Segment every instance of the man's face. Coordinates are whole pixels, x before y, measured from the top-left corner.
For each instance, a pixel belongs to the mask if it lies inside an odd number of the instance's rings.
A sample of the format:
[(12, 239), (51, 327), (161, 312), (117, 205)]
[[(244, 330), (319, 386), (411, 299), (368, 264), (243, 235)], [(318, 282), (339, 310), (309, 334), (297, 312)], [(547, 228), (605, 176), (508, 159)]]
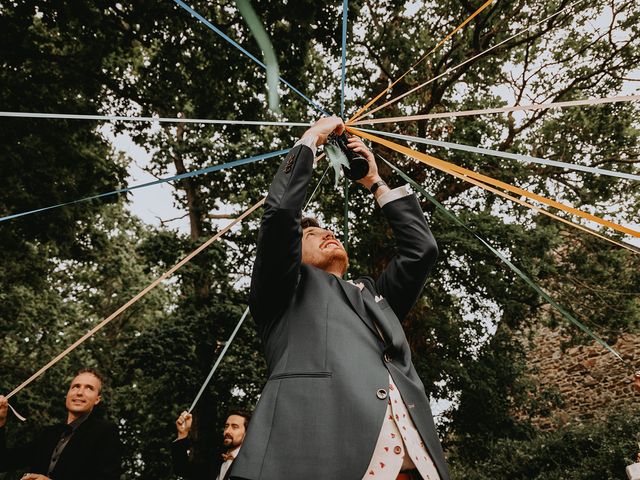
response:
[(99, 379), (91, 373), (86, 372), (80, 374), (73, 379), (68, 390), (66, 398), (66, 407), (68, 411), (77, 417), (90, 412), (101, 400), (100, 392), (101, 388), (101, 383)]
[(308, 227), (303, 230), (302, 241), (302, 262), (332, 273), (338, 273), (342, 275), (346, 272), (348, 265), (348, 256), (340, 241), (336, 239), (335, 235), (329, 230), (317, 227)]
[(246, 431), (245, 428), (245, 421), (244, 417), (237, 415), (230, 415), (227, 419), (224, 428), (224, 438), (223, 442), (226, 447), (231, 449), (240, 446), (244, 439)]

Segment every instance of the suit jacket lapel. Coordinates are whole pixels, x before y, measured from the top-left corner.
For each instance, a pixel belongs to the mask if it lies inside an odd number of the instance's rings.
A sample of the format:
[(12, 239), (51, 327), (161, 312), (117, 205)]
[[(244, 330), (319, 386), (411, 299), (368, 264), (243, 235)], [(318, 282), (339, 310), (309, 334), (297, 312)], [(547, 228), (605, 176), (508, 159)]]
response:
[(363, 301), (367, 313), (369, 317), (373, 317), (372, 319), (385, 337), (385, 344), (389, 342), (390, 333), (387, 329), (387, 320), (382, 310), (376, 301), (373, 294), (368, 288), (365, 288), (362, 293)]
[(336, 277), (339, 284), (353, 308), (361, 319), (374, 334), (379, 338), (379, 335), (373, 323), (366, 313), (362, 295), (358, 287)]

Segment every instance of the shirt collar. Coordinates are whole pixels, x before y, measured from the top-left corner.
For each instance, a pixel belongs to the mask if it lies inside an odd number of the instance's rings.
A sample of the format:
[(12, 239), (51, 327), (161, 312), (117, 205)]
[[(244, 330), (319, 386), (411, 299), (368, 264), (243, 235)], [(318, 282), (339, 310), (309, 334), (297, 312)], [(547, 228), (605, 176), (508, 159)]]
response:
[(75, 432), (79, 426), (83, 424), (88, 418), (91, 412), (88, 412), (75, 419), (75, 420), (68, 424), (66, 426), (70, 427), (73, 432)]

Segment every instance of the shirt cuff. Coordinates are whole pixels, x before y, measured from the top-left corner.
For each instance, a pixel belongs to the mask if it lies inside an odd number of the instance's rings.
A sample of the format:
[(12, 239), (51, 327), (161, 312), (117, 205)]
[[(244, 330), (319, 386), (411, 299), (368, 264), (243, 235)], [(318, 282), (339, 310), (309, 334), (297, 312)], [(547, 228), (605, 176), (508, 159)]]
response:
[(381, 208), (388, 203), (398, 199), (412, 194), (413, 193), (409, 185), (407, 184), (388, 191), (378, 197), (377, 200), (378, 203)]
[[(315, 158), (317, 150), (316, 141), (317, 143), (317, 136), (313, 135), (308, 135), (303, 137), (295, 143), (294, 147), (300, 145), (305, 145), (309, 147), (312, 151), (314, 158)], [(314, 165), (315, 167), (315, 163), (314, 161)]]

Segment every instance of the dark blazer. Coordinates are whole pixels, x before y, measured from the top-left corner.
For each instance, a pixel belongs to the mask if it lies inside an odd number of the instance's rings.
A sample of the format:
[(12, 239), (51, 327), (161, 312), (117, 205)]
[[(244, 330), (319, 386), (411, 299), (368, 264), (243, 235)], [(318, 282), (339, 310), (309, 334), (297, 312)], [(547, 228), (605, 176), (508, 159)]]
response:
[[(437, 247), (415, 196), (407, 196), (387, 203), (382, 209), (396, 235), (397, 253), (376, 282), (367, 277), (358, 280), (367, 286), (362, 291), (344, 280), (312, 266), (301, 263), (301, 211), (312, 172), (313, 155), (310, 148), (301, 145), (294, 148), (280, 167), (269, 190), (258, 239), (258, 246), (251, 284), (250, 307), (264, 346), (269, 376), (253, 416), (241, 451), (231, 470), (231, 478), (252, 479), (361, 480), (370, 461), (382, 426), (387, 403), (388, 377), (392, 376), (443, 480), (448, 480), (449, 475), (424, 388), (412, 364), (409, 346), (400, 323), (420, 294), (429, 271), (437, 258)], [(387, 341), (380, 341), (374, 322), (378, 325)]]
[[(52, 474), (53, 480), (119, 480), (121, 471), (121, 447), (116, 426), (91, 415), (76, 430), (64, 449)], [(43, 428), (32, 442), (23, 445), (19, 447), (9, 448), (6, 445), (5, 429), (0, 427), (0, 471), (5, 471), (23, 468), (28, 472), (47, 475), (52, 453), (58, 442), (64, 430), (65, 424), (60, 424)]]

